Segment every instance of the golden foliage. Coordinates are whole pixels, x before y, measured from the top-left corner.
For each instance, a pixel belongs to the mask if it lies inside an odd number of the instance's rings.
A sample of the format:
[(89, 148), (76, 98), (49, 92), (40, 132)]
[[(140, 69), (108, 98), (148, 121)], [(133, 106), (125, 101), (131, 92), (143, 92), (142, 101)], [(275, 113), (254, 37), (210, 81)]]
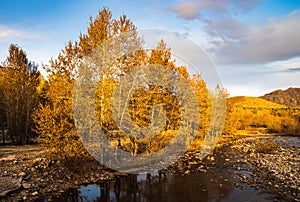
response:
[[(200, 113), (199, 122), (200, 127), (194, 130), (199, 130), (197, 140), (203, 139), (209, 127), (211, 115), (211, 111), (210, 94), (205, 83), (200, 75), (194, 75), (190, 77), (185, 66), (176, 66), (175, 61), (171, 59), (171, 51), (163, 41), (160, 41), (155, 49), (148, 51), (139, 50), (119, 58), (109, 67), (107, 72), (99, 81), (96, 91), (95, 105), (96, 114), (101, 128), (113, 145), (129, 152), (138, 153), (150, 153), (162, 148), (170, 142), (177, 134), (181, 117), (180, 104), (171, 91), (160, 86), (150, 85), (142, 87), (136, 91), (129, 101), (129, 109), (131, 118), (136, 125), (143, 128), (148, 126), (153, 120), (152, 116), (157, 108), (154, 106), (160, 106), (160, 110), (165, 110), (167, 119), (166, 123), (163, 128), (155, 137), (138, 138), (125, 136), (117, 126), (112, 116), (111, 99), (116, 86), (125, 74), (136, 66), (151, 64), (162, 65), (173, 70), (182, 76), (189, 84), (193, 90), (196, 98), (198, 101)], [(103, 42), (117, 36), (121, 33), (130, 32), (132, 38), (137, 46), (142, 46), (142, 41), (137, 35), (136, 27), (125, 16), (121, 16), (118, 20), (112, 18), (111, 12), (107, 9), (103, 8), (95, 19), (90, 18), (90, 25), (86, 34), (80, 34), (79, 42), (69, 42), (66, 46), (59, 54), (57, 59), (50, 59), (50, 65), (45, 67), (49, 75), (49, 83), (48, 90), (45, 95), (45, 103), (40, 105), (39, 109), (36, 111), (34, 120), (37, 125), (36, 131), (39, 135), (38, 141), (47, 148), (49, 154), (56, 158), (69, 159), (89, 157), (81, 142), (75, 129), (74, 120), (72, 116), (72, 97), (74, 82), (74, 78), (85, 56), (89, 55)], [(200, 148), (199, 144), (193, 147)]]
[(234, 97), (228, 99), (228, 104), (226, 121), (224, 133), (227, 134), (233, 133), (242, 130), (253, 131), (255, 128), (258, 133), (260, 128), (266, 128), (266, 131), (270, 133), (278, 133), (290, 135), (295, 135), (300, 133), (300, 125), (299, 120), (297, 114), (299, 113), (300, 109), (295, 108), (291, 108), (259, 98), (249, 97)]
[(28, 61), (26, 53), (16, 45), (12, 44), (9, 49), (9, 55), (1, 68), (0, 65), (0, 105), (3, 111), (5, 120), (0, 120), (2, 122), (6, 122), (6, 124), (1, 123), (0, 125), (6, 125), (12, 143), (23, 144), (29, 144), (33, 135), (31, 130), (33, 125), (31, 115), (37, 105), (40, 91), (41, 89), (41, 83), (42, 77), (37, 70), (37, 65)]

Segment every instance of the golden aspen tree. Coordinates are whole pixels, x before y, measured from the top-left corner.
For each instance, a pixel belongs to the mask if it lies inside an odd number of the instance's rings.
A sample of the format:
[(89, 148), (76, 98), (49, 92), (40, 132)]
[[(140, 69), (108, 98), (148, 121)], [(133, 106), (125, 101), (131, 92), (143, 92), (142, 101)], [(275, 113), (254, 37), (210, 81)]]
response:
[[(77, 133), (75, 129), (74, 120), (72, 114), (72, 97), (75, 77), (78, 72), (78, 67), (84, 62), (84, 58), (89, 56), (101, 43), (123, 32), (127, 32), (131, 31), (136, 38), (138, 36), (135, 33), (136, 29), (130, 20), (127, 19), (125, 15), (121, 16), (119, 20), (113, 19), (111, 13), (108, 9), (103, 8), (95, 19), (90, 18), (90, 24), (86, 34), (80, 34), (79, 41), (73, 42), (69, 41), (65, 48), (61, 51), (56, 59), (50, 59), (50, 65), (44, 67), (49, 74), (48, 79), (49, 86), (45, 95), (45, 103), (40, 105), (35, 114), (36, 131), (39, 135), (38, 141), (48, 149), (49, 153), (59, 158), (66, 159), (71, 159), (85, 157), (89, 156), (80, 141)], [(108, 127), (111, 123), (108, 118), (107, 107), (110, 103), (105, 103), (105, 107), (101, 106), (97, 109), (100, 121), (103, 127)], [(109, 99), (102, 100), (98, 98), (107, 96), (106, 88), (112, 80), (108, 79), (101, 82), (97, 92), (96, 102), (100, 103)], [(118, 73), (116, 66), (112, 64), (109, 73), (110, 76), (115, 78)], [(105, 92), (106, 95), (100, 94)], [(105, 114), (104, 116), (99, 114)]]
[(0, 92), (1, 96), (0, 101), (6, 115), (5, 117), (9, 135), (11, 140), (11, 142), (19, 144), (28, 144), (33, 137), (32, 131), (31, 130), (33, 125), (32, 118), (32, 114), (38, 102), (38, 94), (37, 87), (39, 83), (40, 74), (37, 69), (37, 65), (33, 62), (29, 61), (25, 52), (20, 48), (16, 45), (12, 44), (9, 48), (9, 54), (0, 71)]
[[(102, 64), (103, 54), (110, 63), (104, 64), (105, 71), (101, 73), (94, 94), (95, 99), (92, 103), (100, 128), (112, 145), (132, 153), (149, 153), (159, 150), (169, 143), (176, 134), (181, 120), (180, 104), (174, 95), (174, 89), (169, 89), (153, 84), (150, 80), (134, 92), (131, 97), (121, 100), (129, 110), (130, 118), (136, 126), (143, 128), (156, 123), (154, 117), (159, 114), (166, 118), (166, 123), (160, 123), (161, 130), (153, 137), (145, 133), (145, 137), (129, 136), (119, 128), (114, 118), (112, 106), (114, 102), (113, 97), (116, 91), (121, 90), (120, 83), (133, 70), (144, 66), (168, 68), (173, 70), (174, 77), (179, 75), (186, 80), (194, 91), (203, 111), (199, 121), (201, 125), (200, 129), (206, 130), (208, 124), (209, 106), (209, 93), (205, 83), (201, 78), (191, 79), (185, 66), (176, 66), (171, 56), (171, 51), (163, 41), (159, 42), (156, 48), (147, 51), (142, 49), (143, 40), (138, 36), (137, 29), (129, 19), (124, 15), (117, 19), (112, 19), (112, 13), (104, 7), (95, 19), (91, 18), (86, 34), (80, 34), (79, 41), (69, 42), (56, 58), (50, 60), (50, 65), (45, 67), (49, 74), (47, 91), (45, 95), (45, 103), (41, 104), (35, 115), (36, 130), (39, 135), (38, 141), (46, 147), (50, 153), (59, 158), (68, 159), (90, 157), (82, 144), (76, 131), (72, 110), (72, 98), (76, 76), (85, 68), (91, 68), (98, 63)], [(85, 97), (79, 100), (75, 104), (86, 106)], [(112, 39), (121, 38), (124, 33), (127, 38), (117, 41)], [(94, 78), (84, 78), (87, 85)], [(117, 53), (127, 52), (116, 58)], [(88, 77), (89, 69), (85, 73)], [(99, 51), (99, 47), (105, 49)]]

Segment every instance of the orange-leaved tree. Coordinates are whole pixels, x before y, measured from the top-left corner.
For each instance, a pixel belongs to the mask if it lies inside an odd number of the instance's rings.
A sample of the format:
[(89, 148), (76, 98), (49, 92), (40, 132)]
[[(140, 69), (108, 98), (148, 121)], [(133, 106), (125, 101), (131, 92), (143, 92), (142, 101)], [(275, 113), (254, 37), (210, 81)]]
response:
[(20, 48), (16, 45), (12, 44), (9, 48), (9, 54), (6, 60), (3, 65), (0, 69), (0, 101), (4, 114), (5, 112), (6, 125), (12, 143), (23, 144), (28, 144), (33, 137), (32, 131), (31, 130), (33, 125), (32, 118), (32, 114), (39, 100), (39, 96), (38, 87), (41, 79), (42, 79), (40, 74), (37, 69), (37, 65), (33, 62), (29, 61), (25, 52)]
[[(171, 51), (163, 41), (159, 42), (156, 48), (148, 51), (142, 49), (143, 40), (137, 34), (136, 26), (124, 15), (117, 19), (113, 19), (110, 11), (104, 7), (95, 19), (91, 18), (89, 26), (86, 34), (80, 34), (79, 41), (69, 42), (56, 59), (50, 59), (50, 65), (44, 67), (49, 74), (48, 79), (49, 86), (44, 96), (45, 102), (41, 104), (35, 115), (36, 131), (39, 135), (38, 141), (45, 146), (52, 156), (67, 159), (90, 157), (80, 140), (75, 128), (74, 118), (72, 112), (72, 96), (74, 92), (74, 84), (77, 76), (85, 65), (90, 64), (86, 58), (93, 58), (101, 63), (104, 55), (108, 61), (111, 57), (110, 64), (105, 64), (105, 71), (99, 79), (94, 95), (95, 112), (100, 127), (113, 145), (129, 152), (136, 153), (150, 153), (163, 147), (170, 142), (174, 136), (181, 120), (180, 104), (170, 89), (157, 85), (146, 83), (134, 92), (131, 97), (121, 102), (127, 102), (130, 116), (134, 124), (142, 128), (146, 127), (153, 121), (153, 117), (157, 110), (155, 106), (159, 106), (161, 111), (166, 111), (166, 122), (157, 136), (143, 139), (128, 135), (118, 127), (114, 118), (112, 109), (114, 92), (126, 75), (130, 74), (131, 70), (147, 65), (162, 66), (171, 69), (176, 74), (186, 79), (195, 95), (201, 110), (201, 117), (199, 117), (200, 127), (194, 130), (207, 130), (210, 112), (209, 103), (209, 92), (204, 81), (198, 76), (191, 78), (184, 66), (177, 67), (171, 57)], [(127, 53), (116, 58), (114, 54), (123, 52)], [(84, 99), (77, 101), (85, 106)], [(123, 37), (124, 33), (126, 39), (116, 40)]]
[[(54, 157), (65, 159), (71, 159), (85, 157), (89, 156), (79, 139), (78, 135), (75, 128), (72, 112), (72, 96), (75, 79), (78, 69), (85, 57), (88, 57), (101, 43), (114, 37), (123, 32), (132, 32), (134, 36), (136, 29), (130, 20), (127, 19), (125, 15), (120, 17), (119, 19), (112, 19), (112, 14), (107, 8), (103, 8), (95, 19), (90, 18), (90, 26), (89, 26), (86, 34), (80, 34), (79, 41), (73, 42), (69, 41), (65, 48), (61, 51), (56, 59), (51, 59), (50, 64), (44, 67), (48, 74), (48, 80), (49, 86), (46, 93), (44, 95), (44, 103), (40, 105), (38, 110), (36, 111), (34, 119), (37, 126), (35, 130), (39, 135), (38, 142), (47, 148), (48, 153)], [(107, 123), (107, 117), (106, 115), (101, 118), (100, 123), (106, 126), (112, 123)], [(112, 67), (110, 73), (115, 75), (119, 72)], [(100, 86), (97, 94), (106, 93), (105, 91), (102, 91)], [(100, 114), (106, 110), (100, 105), (101, 110)], [(108, 79), (107, 81), (103, 81), (107, 86), (110, 80)]]

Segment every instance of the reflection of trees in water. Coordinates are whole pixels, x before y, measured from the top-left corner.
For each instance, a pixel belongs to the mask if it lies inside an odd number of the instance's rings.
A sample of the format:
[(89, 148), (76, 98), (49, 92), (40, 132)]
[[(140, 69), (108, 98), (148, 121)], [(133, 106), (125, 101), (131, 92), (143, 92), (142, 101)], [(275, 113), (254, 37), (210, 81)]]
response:
[(55, 199), (54, 201), (58, 201), (71, 202), (76, 202), (87, 201), (87, 199), (83, 198), (85, 197), (80, 195), (80, 191), (77, 189), (70, 189), (64, 193), (61, 195), (60, 195), (59, 199)]
[(70, 190), (61, 197), (61, 201), (88, 201), (92, 198), (97, 202), (104, 202), (115, 201), (119, 202), (128, 201), (198, 201), (208, 201), (212, 200), (219, 201), (234, 191), (234, 187), (230, 186), (233, 183), (229, 180), (233, 178), (234, 174), (232, 170), (222, 170), (214, 169), (205, 173), (195, 173), (185, 176), (161, 173), (154, 176), (147, 174), (143, 179), (139, 179), (137, 175), (130, 175), (126, 177), (117, 177), (112, 181), (103, 181), (93, 187), (98, 191), (98, 195), (90, 196), (88, 194), (95, 194), (95, 192), (82, 192), (77, 189)]
[(116, 180), (114, 186), (115, 196), (116, 194), (116, 199), (119, 199), (120, 197), (121, 188), (120, 183), (120, 177), (118, 176), (117, 175)]
[[(212, 182), (213, 177), (217, 177), (218, 175), (213, 173), (208, 175), (205, 173), (197, 173), (194, 175), (183, 176), (167, 175), (161, 174), (157, 176), (152, 176), (148, 174), (145, 179), (139, 181), (136, 175), (125, 177), (120, 178), (114, 181), (114, 190), (116, 201), (207, 201), (212, 199), (219, 200), (227, 195), (233, 191), (233, 187), (227, 185), (231, 182)], [(227, 179), (233, 179), (233, 173), (226, 173)], [(221, 188), (220, 183), (223, 183)]]
[(100, 190), (100, 194), (99, 192), (100, 197), (97, 197), (96, 201), (99, 202), (97, 201), (102, 202), (109, 202), (110, 200), (110, 181), (104, 181), (99, 184)]

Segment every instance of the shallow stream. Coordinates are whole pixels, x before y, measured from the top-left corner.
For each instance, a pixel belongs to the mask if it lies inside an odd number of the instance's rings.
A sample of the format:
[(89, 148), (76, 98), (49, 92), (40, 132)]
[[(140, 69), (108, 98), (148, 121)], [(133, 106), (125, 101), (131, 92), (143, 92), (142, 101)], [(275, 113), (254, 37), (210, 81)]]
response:
[[(138, 201), (148, 202), (157, 201), (168, 201), (172, 202), (195, 201), (199, 202), (210, 201), (257, 201), (261, 202), (268, 201), (273, 201), (273, 197), (262, 190), (250, 187), (245, 183), (241, 186), (235, 186), (236, 181), (234, 179), (240, 176), (246, 175), (244, 170), (238, 171), (234, 170), (234, 169), (221, 166), (208, 169), (207, 172), (192, 172), (188, 175), (181, 175), (168, 172), (160, 174), (156, 173), (135, 175), (130, 175), (117, 178), (111, 181), (105, 181), (99, 184), (92, 184), (81, 186), (76, 189), (71, 189), (64, 193), (56, 200), (61, 201), (106, 201)], [(300, 147), (300, 137), (272, 137), (281, 144), (287, 143), (292, 147)], [(251, 171), (251, 164), (247, 169)], [(233, 152), (232, 150), (223, 152)]]

